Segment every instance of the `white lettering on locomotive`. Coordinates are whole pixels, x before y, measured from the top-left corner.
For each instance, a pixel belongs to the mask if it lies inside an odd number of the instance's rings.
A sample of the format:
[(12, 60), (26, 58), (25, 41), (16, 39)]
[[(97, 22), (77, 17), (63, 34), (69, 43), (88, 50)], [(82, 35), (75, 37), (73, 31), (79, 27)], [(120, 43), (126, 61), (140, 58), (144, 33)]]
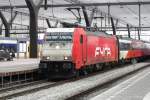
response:
[(95, 57), (100, 55), (105, 56), (110, 56), (111, 55), (111, 51), (109, 47), (96, 47), (95, 52)]

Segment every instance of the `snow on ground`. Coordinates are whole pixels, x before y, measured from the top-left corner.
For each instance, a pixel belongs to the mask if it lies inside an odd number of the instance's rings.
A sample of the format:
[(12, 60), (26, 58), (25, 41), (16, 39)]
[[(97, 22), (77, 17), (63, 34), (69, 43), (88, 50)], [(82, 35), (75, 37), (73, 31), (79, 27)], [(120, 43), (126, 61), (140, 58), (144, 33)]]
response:
[(133, 65), (131, 65), (127, 67), (125, 67), (115, 70), (108, 71), (108, 72), (97, 75), (87, 78), (79, 80), (74, 82), (70, 82), (65, 84), (50, 88), (42, 90), (37, 92), (22, 96), (18, 97), (16, 97), (10, 100), (62, 100), (77, 94), (92, 88), (109, 81), (126, 74), (132, 71), (140, 68), (146, 65), (150, 65), (149, 64), (148, 62), (142, 62), (144, 63), (140, 63)]

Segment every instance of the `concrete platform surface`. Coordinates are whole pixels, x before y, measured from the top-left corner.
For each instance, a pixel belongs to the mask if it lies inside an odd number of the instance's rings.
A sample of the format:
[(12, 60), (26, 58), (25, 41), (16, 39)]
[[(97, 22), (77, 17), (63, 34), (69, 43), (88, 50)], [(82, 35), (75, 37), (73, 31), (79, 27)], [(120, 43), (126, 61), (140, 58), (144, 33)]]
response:
[(38, 65), (40, 61), (40, 59), (15, 59), (12, 61), (1, 61), (0, 64), (0, 73), (2, 73), (15, 72), (20, 71), (31, 70), (38, 69)]
[(110, 89), (95, 97), (90, 100), (150, 100), (150, 67), (149, 67), (145, 69), (141, 72), (137, 74), (133, 77), (129, 79), (114, 87)]

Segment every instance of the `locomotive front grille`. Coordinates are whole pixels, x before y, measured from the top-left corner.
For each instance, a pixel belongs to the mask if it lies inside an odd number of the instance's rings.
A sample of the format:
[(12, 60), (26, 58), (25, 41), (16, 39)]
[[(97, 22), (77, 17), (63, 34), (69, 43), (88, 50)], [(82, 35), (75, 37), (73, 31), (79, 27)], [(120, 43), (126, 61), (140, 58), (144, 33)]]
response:
[(63, 61), (64, 59), (64, 57), (60, 56), (50, 56), (50, 60), (53, 61)]

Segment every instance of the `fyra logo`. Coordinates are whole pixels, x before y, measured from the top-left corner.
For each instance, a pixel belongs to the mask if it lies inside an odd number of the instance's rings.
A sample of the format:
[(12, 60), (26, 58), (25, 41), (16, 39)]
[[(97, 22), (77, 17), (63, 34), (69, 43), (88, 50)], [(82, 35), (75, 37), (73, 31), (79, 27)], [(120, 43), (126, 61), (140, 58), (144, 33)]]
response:
[(110, 56), (111, 55), (111, 51), (109, 47), (96, 47), (95, 52), (95, 57), (100, 55), (105, 56)]

